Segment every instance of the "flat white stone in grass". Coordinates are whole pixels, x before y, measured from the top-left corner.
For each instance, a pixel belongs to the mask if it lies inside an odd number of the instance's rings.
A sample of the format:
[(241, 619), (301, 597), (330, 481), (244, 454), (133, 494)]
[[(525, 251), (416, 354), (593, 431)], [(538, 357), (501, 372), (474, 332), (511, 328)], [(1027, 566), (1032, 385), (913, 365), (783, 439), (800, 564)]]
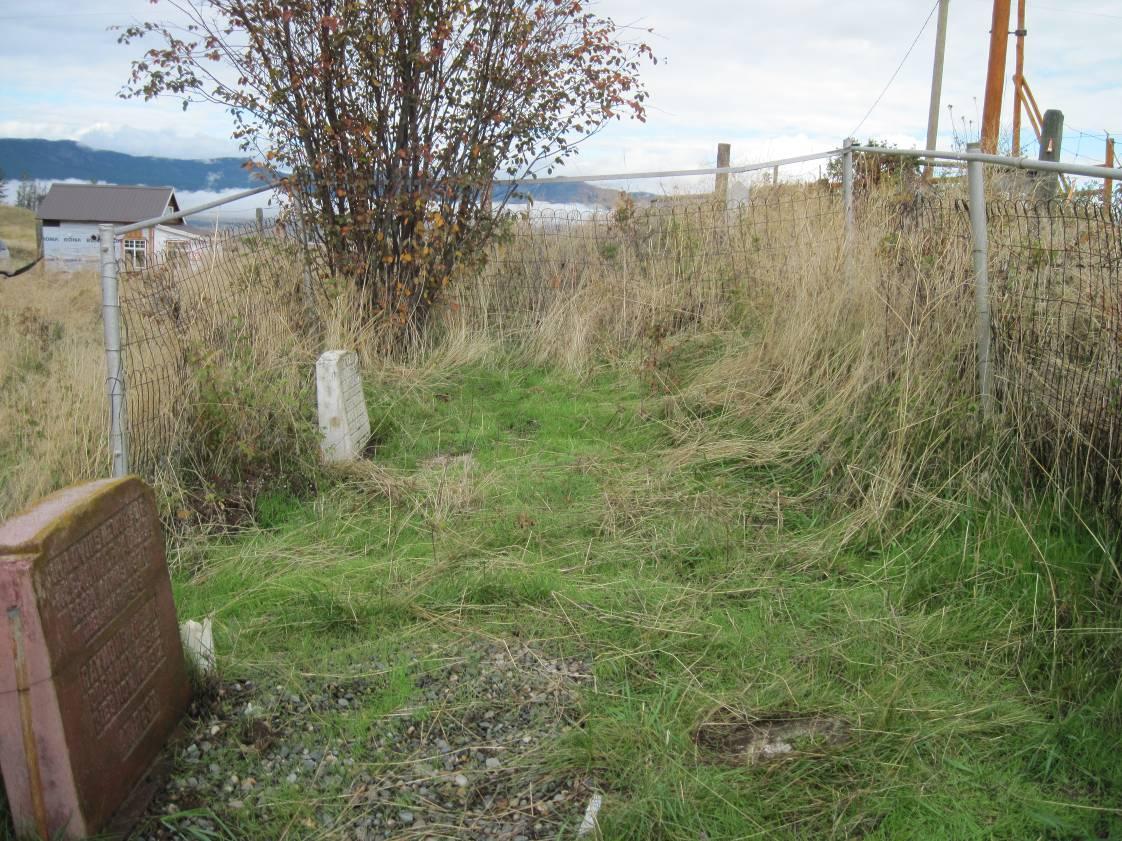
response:
[(364, 448), (370, 437), (370, 424), (359, 370), (357, 354), (352, 351), (337, 350), (324, 352), (317, 362), (317, 396), (319, 423), (321, 432), (321, 447), (325, 460), (332, 462), (352, 461), (361, 457)]
[(191, 620), (186, 621), (180, 625), (180, 632), (185, 652), (203, 676), (208, 676), (215, 671), (215, 657), (212, 619), (208, 616), (201, 623)]

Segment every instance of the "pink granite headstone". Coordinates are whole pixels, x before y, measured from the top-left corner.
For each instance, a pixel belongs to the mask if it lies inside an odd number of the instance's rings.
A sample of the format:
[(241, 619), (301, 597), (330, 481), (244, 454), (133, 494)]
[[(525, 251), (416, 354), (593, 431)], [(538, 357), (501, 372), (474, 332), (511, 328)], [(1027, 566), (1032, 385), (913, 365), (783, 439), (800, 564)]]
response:
[(16, 830), (51, 838), (81, 839), (102, 829), (148, 771), (186, 707), (190, 693), (153, 491), (139, 479), (131, 477), (80, 484), (50, 496), (0, 527), (0, 763)]

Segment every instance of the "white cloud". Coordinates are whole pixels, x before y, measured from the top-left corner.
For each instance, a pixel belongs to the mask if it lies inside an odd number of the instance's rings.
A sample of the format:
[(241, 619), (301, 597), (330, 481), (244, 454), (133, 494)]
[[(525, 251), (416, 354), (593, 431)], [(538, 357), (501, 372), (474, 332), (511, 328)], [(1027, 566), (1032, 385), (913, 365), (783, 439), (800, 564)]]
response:
[[(615, 123), (590, 141), (566, 169), (568, 173), (689, 167), (713, 164), (716, 142), (732, 142), (734, 163), (834, 147), (853, 130), (879, 94), (931, 9), (931, 2), (804, 0), (600, 0), (595, 11), (636, 27), (630, 34), (648, 40), (664, 60), (644, 74), (651, 92), (648, 123)], [(116, 96), (138, 48), (120, 46), (105, 26), (172, 12), (164, 3), (154, 7), (145, 0), (117, 0), (118, 11), (106, 14), (100, 1), (40, 0), (33, 11), (8, 24), (0, 67), (0, 135), (76, 139), (96, 147), (135, 153), (203, 158), (236, 154), (227, 114), (216, 108), (193, 107), (184, 112), (173, 102), (122, 101)], [(1043, 107), (1063, 108), (1069, 129), (1064, 152), (1101, 160), (1102, 141), (1075, 132), (1122, 131), (1117, 84), (1122, 61), (1112, 40), (1088, 35), (1117, 24), (1118, 9), (1110, 0), (1053, 0), (1053, 4), (1029, 8), (1026, 72)], [(951, 146), (954, 133), (977, 133), (976, 115), (984, 84), (991, 4), (982, 0), (957, 0), (952, 6), (939, 145)], [(905, 146), (921, 143), (925, 133), (934, 35), (934, 19), (894, 82), (860, 130), (860, 137), (886, 138)], [(1011, 88), (1006, 98), (1005, 123), (1009, 123)], [(951, 127), (947, 106), (952, 106), (957, 125)]]

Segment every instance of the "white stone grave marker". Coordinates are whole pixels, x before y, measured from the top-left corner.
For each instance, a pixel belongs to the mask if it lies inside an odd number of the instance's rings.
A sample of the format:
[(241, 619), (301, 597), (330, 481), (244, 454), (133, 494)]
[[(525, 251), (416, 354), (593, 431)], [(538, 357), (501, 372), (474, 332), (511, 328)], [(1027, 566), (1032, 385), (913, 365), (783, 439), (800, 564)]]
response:
[(324, 352), (317, 362), (317, 399), (322, 451), (325, 459), (331, 463), (359, 459), (370, 436), (370, 424), (359, 370), (357, 353), (350, 351), (336, 350)]

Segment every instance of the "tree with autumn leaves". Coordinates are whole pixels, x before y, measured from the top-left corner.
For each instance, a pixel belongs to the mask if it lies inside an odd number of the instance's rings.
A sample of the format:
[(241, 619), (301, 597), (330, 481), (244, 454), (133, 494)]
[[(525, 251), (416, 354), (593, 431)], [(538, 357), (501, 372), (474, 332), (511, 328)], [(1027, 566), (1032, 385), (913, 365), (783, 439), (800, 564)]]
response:
[(550, 170), (575, 153), (580, 142), (619, 117), (643, 119), (646, 94), (638, 75), (643, 63), (654, 60), (648, 45), (629, 39), (625, 29), (591, 11), (585, 0), (165, 0), (179, 21), (130, 25), (119, 37), (126, 44), (148, 37), (159, 41), (134, 63), (124, 97), (180, 97), (184, 107), (206, 101), (229, 109), (242, 147), (263, 157), (270, 175), (281, 175), (287, 194), (302, 207), (335, 272), (360, 287), (371, 309), (401, 328), (418, 326), (454, 276), (479, 258), (494, 226), (490, 195), (497, 173), (520, 180)]

